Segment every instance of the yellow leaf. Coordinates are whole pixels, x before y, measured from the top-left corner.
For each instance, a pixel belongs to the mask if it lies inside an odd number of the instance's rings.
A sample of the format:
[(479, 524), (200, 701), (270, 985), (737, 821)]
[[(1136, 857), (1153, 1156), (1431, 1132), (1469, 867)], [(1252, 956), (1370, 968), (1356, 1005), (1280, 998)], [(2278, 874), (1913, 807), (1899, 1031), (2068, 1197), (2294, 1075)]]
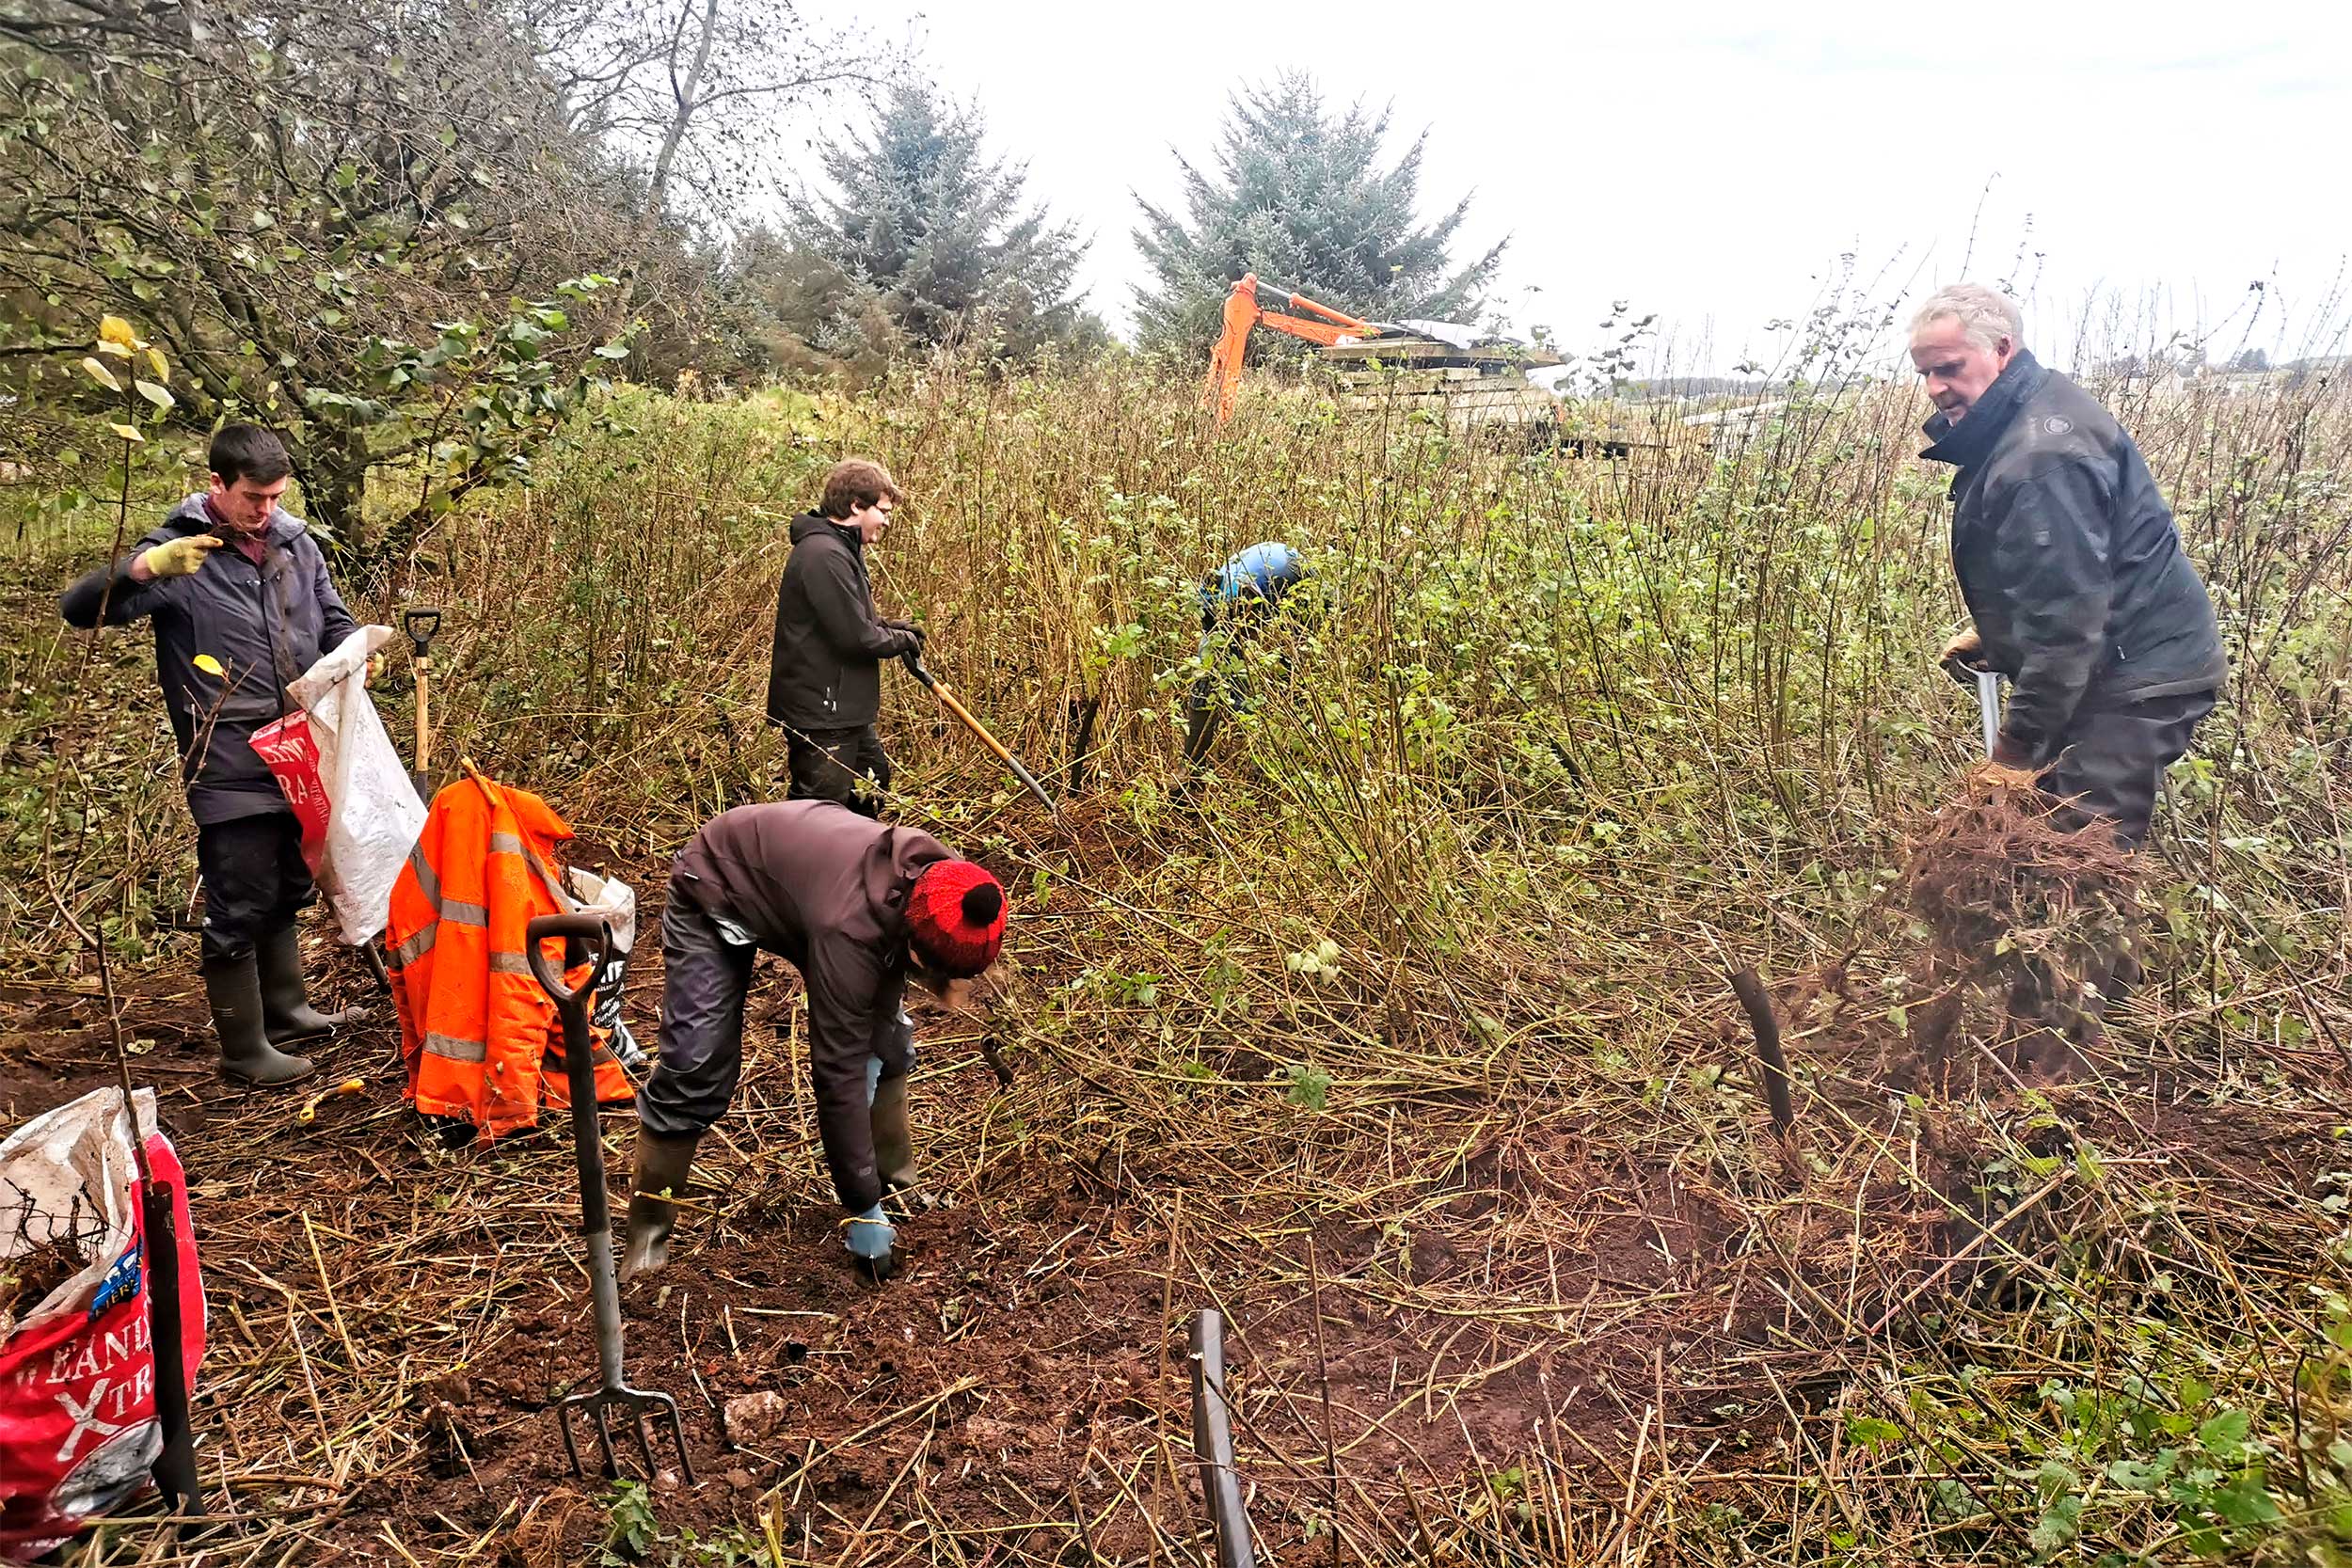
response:
[(111, 342), (101, 342), (96, 345), (99, 355), (128, 360), (134, 356), (134, 350), (126, 346)]
[(119, 392), (121, 388), (120, 383), (109, 369), (94, 356), (86, 356), (81, 362), (81, 366), (93, 380), (111, 390)]
[(110, 422), (108, 428), (119, 437), (127, 442), (143, 443), (145, 438), (134, 426), (118, 422)]
[(197, 669), (216, 677), (225, 676), (225, 671), (215, 657), (207, 652), (194, 657), (192, 662)]
[(169, 372), (167, 359), (161, 350), (150, 346), (146, 351), (147, 357), (153, 371), (155, 379), (159, 382), (167, 383), (169, 379)]
[(98, 337), (102, 343), (116, 343), (132, 349), (139, 345), (134, 330), (128, 322), (117, 316), (107, 315), (102, 317)]
[(169, 391), (157, 383), (142, 379), (135, 379), (134, 386), (139, 395), (161, 409), (168, 409), (174, 405), (175, 401)]

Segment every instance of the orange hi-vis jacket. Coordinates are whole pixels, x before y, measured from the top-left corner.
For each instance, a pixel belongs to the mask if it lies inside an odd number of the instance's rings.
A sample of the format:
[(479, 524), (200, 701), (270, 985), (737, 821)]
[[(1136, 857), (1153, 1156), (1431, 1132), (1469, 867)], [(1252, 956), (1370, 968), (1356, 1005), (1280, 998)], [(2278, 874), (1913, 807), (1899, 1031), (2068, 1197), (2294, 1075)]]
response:
[[(536, 795), (469, 780), (453, 784), (437, 794), (419, 841), (394, 886), (385, 938), (406, 1067), (407, 1095), (421, 1113), (470, 1119), (486, 1140), (535, 1124), (542, 1094), (551, 1105), (568, 1105), (560, 1018), (527, 962), (525, 929), (529, 920), (577, 907), (560, 887), (550, 854), (555, 844), (573, 837), (568, 825)], [(597, 1030), (594, 1053), (597, 1101), (609, 1103), (632, 1099), (634, 1087)], [(565, 972), (568, 986), (584, 984), (590, 967), (584, 962)]]

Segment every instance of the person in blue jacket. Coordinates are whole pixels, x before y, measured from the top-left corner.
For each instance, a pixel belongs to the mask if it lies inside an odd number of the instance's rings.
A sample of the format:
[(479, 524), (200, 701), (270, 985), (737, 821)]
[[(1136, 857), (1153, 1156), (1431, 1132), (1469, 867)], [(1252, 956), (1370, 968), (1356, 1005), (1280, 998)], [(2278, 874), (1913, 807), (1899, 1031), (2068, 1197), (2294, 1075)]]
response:
[[(1184, 759), (1195, 768), (1202, 765), (1223, 714), (1247, 703), (1246, 682), (1237, 665), (1240, 646), (1258, 633), (1306, 574), (1303, 559), (1289, 546), (1276, 540), (1253, 545), (1236, 554), (1205, 579), (1200, 592), (1203, 635), (1197, 657), (1205, 667), (1189, 692)], [(1218, 656), (1233, 662), (1219, 681)]]

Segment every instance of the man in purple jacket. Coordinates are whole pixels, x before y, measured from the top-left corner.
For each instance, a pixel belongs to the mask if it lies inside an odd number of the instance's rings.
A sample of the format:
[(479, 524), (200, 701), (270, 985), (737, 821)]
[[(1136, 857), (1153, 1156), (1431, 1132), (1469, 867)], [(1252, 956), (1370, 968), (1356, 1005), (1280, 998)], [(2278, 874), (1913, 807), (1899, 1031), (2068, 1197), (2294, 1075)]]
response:
[(834, 801), (797, 800), (736, 807), (708, 821), (675, 860), (662, 920), (665, 980), (659, 1065), (638, 1097), (640, 1123), (622, 1273), (625, 1279), (663, 1266), (675, 1217), (672, 1197), (684, 1188), (699, 1137), (726, 1112), (741, 1070), (743, 1007), (757, 952), (779, 953), (801, 972), (807, 995), (810, 1075), (825, 1156), (846, 1219), (848, 1250), (875, 1280), (891, 1274), (896, 1230), (881, 1208), (885, 1193), (912, 1188), (917, 1180), (905, 1093), (914, 1050), (913, 1027), (900, 1006), (910, 977), (960, 1011), (969, 1006), (971, 982), (997, 959), (1007, 921), (1004, 890), (991, 874), (914, 828), (880, 824)]
[(312, 1063), (278, 1047), (325, 1036), (350, 1014), (320, 1014), (310, 1006), (301, 968), (294, 921), (316, 893), (301, 853), (298, 824), (275, 777), (250, 744), (253, 732), (297, 709), (285, 688), (357, 629), (305, 525), (278, 505), (291, 484), (291, 463), (279, 439), (260, 425), (229, 424), (210, 443), (210, 492), (185, 499), (124, 559), (86, 575), (63, 594), (59, 609), (68, 624), (84, 628), (152, 619), (158, 677), (180, 753), (205, 893), (201, 968), (226, 1076), (255, 1085), (289, 1084), (312, 1072)]

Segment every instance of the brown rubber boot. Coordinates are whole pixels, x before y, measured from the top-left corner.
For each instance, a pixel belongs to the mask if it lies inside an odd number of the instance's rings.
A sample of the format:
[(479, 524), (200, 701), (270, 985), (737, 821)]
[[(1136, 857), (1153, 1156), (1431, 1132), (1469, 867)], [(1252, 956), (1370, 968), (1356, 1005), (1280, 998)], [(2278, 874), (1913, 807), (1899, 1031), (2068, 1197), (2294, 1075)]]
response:
[(221, 1053), (220, 1072), (227, 1078), (257, 1085), (271, 1086), (294, 1083), (310, 1075), (315, 1068), (308, 1058), (277, 1051), (263, 1031), (264, 1007), (254, 954), (233, 958), (207, 957), (200, 965)]
[(361, 1006), (332, 1013), (320, 1013), (310, 1004), (303, 974), (296, 929), (291, 925), (262, 936), (257, 942), (255, 959), (258, 969), (264, 1032), (274, 1045), (324, 1037), (341, 1025), (360, 1021), (367, 1011)]
[(625, 1243), (619, 1276), (624, 1281), (661, 1269), (667, 1262), (669, 1243), (675, 1225), (676, 1208), (669, 1199), (683, 1195), (688, 1183), (692, 1157), (699, 1143), (699, 1135), (677, 1138), (658, 1137), (641, 1131), (635, 1148), (631, 1196), (627, 1212)]

